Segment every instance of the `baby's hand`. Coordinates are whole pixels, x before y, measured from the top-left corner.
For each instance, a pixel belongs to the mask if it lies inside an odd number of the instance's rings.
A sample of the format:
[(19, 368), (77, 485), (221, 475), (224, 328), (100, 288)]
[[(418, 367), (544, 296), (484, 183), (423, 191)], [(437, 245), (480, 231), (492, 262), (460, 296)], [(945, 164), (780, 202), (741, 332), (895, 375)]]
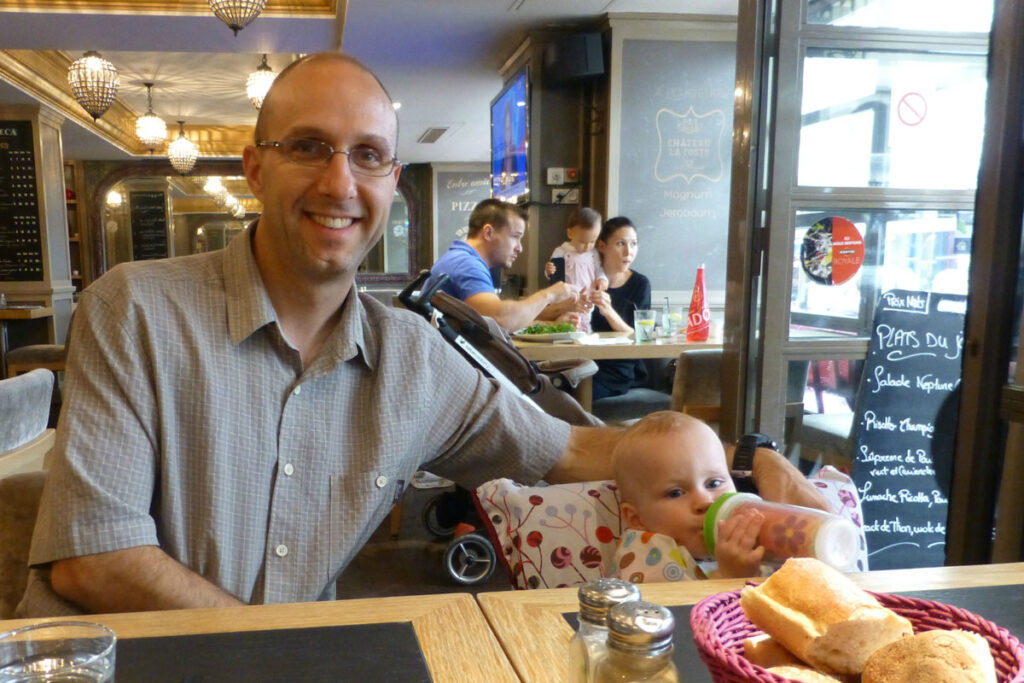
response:
[(604, 279), (598, 279), (594, 284), (594, 289), (600, 292), (605, 292), (608, 288), (608, 281)]
[(718, 539), (716, 543), (715, 553), (718, 564), (717, 578), (744, 578), (757, 576), (765, 551), (764, 547), (756, 544), (764, 521), (764, 515), (758, 511), (741, 509), (724, 521), (718, 523)]
[(554, 263), (550, 261), (545, 263), (545, 276), (549, 279), (554, 275), (556, 271), (556, 267)]

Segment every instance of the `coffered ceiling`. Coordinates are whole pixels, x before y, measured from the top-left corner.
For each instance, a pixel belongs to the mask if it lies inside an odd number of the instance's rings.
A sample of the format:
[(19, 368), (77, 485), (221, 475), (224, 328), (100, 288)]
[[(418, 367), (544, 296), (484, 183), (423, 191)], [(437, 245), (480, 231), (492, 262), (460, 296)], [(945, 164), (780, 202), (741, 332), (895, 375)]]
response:
[[(738, 0), (269, 0), (263, 14), (236, 36), (210, 12), (207, 0), (0, 0), (0, 104), (46, 103), (69, 117), (62, 130), (66, 157), (74, 159), (125, 159), (149, 153), (134, 139), (134, 118), (146, 110), (145, 81), (153, 81), (153, 110), (167, 122), (171, 136), (176, 136), (177, 120), (185, 120), (187, 133), (205, 156), (237, 156), (250, 136), (256, 113), (244, 94), (246, 77), (259, 63), (261, 53), (267, 53), (270, 65), (279, 71), (298, 54), (342, 48), (371, 66), (401, 106), (399, 157), (410, 162), (466, 162), (488, 160), (488, 103), (502, 87), (498, 70), (531, 29), (588, 26), (605, 14), (735, 14)], [(121, 84), (116, 105), (96, 123), (75, 104), (66, 80), (66, 66), (86, 50), (98, 50), (119, 69)], [(417, 144), (418, 135), (431, 126), (449, 128), (434, 144)]]

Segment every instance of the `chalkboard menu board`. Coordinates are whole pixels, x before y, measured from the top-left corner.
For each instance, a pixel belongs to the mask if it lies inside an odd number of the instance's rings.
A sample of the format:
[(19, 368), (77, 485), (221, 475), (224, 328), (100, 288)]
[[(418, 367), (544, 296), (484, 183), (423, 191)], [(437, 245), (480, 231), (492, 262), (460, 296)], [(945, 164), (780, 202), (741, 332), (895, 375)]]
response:
[(133, 257), (134, 261), (165, 258), (168, 256), (168, 234), (166, 197), (163, 191), (137, 191), (129, 193)]
[(966, 297), (920, 291), (891, 290), (883, 294), (876, 309), (872, 335), (855, 418), (854, 479), (862, 499), (871, 570), (939, 566), (945, 564), (945, 539), (962, 361), (963, 332)]
[(44, 279), (43, 256), (35, 170), (33, 127), (31, 121), (0, 121), (0, 281), (40, 281)]
[(436, 208), (437, 216), (435, 227), (434, 259), (443, 254), (456, 239), (464, 240), (467, 234), (469, 217), (473, 209), (479, 201), (490, 197), (490, 176), (486, 168), (479, 172), (464, 171), (458, 172), (438, 171), (436, 175)]
[(705, 262), (707, 289), (721, 291), (725, 289), (735, 75), (735, 42), (693, 42), (633, 39), (622, 42), (622, 103), (617, 213), (628, 216), (637, 228), (640, 247), (635, 268), (648, 277), (655, 289), (691, 291), (697, 266)]

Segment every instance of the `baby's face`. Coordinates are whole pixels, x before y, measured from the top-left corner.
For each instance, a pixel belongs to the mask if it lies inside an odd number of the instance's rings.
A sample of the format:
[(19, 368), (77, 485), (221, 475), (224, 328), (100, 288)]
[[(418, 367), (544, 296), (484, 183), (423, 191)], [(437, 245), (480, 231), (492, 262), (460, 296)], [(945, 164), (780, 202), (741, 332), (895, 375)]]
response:
[(709, 557), (703, 537), (704, 516), (713, 501), (724, 493), (735, 491), (726, 463), (722, 446), (713, 432), (708, 430), (699, 432), (674, 432), (651, 437), (644, 442), (644, 456), (631, 460), (632, 498), (628, 501), (635, 510), (635, 517), (642, 525), (631, 523), (627, 514), (627, 523), (651, 531), (668, 535), (698, 558)]
[(595, 247), (596, 241), (600, 233), (600, 223), (596, 222), (590, 226), (573, 226), (567, 229), (567, 236), (570, 244), (576, 252), (581, 253), (587, 252)]

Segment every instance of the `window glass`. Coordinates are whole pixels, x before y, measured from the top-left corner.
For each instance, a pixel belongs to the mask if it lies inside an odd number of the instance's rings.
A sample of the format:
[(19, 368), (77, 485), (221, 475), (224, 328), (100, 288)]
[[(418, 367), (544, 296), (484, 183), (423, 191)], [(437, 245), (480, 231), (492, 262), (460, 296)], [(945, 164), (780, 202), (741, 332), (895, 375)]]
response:
[(807, 23), (840, 26), (873, 27), (889, 27), (910, 30), (965, 32), (987, 32), (991, 29), (994, 0), (861, 0), (852, 2), (848, 0), (807, 0)]
[[(802, 211), (797, 213), (794, 230), (790, 338), (849, 336), (868, 336), (877, 300), (881, 293), (894, 288), (966, 294), (973, 223), (973, 211), (905, 210), (843, 210), (830, 211)], [(859, 266), (845, 265), (845, 273), (833, 278), (829, 275), (842, 245), (832, 243), (832, 231), (822, 229), (837, 218), (849, 220), (863, 241), (863, 259)]]
[(798, 184), (804, 186), (887, 187), (922, 189), (973, 189), (976, 185), (982, 142), (986, 88), (986, 59), (979, 55), (934, 54), (915, 52), (842, 50), (809, 47), (803, 63), (800, 140), (798, 166)]

